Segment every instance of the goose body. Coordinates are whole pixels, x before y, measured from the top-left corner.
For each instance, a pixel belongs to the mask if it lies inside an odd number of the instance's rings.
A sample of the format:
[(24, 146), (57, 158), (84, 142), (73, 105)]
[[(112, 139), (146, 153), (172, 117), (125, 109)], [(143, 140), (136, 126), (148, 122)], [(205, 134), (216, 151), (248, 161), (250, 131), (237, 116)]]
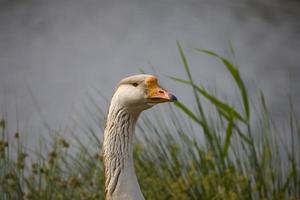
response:
[(142, 111), (150, 108), (159, 103), (175, 101), (176, 97), (160, 87), (155, 76), (142, 74), (144, 75), (134, 75), (121, 80), (111, 100), (107, 117), (106, 127), (104, 133), (103, 152), (105, 175), (105, 196), (106, 200), (144, 200), (134, 169), (133, 154), (133, 137), (135, 124), (139, 115)]

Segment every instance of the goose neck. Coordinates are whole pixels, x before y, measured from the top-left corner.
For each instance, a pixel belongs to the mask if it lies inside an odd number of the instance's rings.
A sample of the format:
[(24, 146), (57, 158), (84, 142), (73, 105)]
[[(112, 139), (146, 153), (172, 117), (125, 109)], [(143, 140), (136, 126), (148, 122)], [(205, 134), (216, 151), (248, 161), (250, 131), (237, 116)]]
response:
[(138, 116), (121, 107), (111, 105), (108, 114), (106, 126), (104, 134), (104, 141), (103, 145), (105, 176), (105, 192), (107, 200), (120, 199), (125, 199), (140, 200), (144, 199), (139, 186), (135, 172), (134, 168), (133, 157), (133, 141), (134, 127)]

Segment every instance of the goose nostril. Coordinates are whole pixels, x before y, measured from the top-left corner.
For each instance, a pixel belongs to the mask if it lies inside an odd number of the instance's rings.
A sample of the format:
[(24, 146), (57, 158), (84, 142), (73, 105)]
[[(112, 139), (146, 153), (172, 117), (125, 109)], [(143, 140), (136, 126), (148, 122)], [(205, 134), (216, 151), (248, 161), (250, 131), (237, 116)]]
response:
[(160, 94), (164, 94), (164, 91), (160, 90), (159, 91)]

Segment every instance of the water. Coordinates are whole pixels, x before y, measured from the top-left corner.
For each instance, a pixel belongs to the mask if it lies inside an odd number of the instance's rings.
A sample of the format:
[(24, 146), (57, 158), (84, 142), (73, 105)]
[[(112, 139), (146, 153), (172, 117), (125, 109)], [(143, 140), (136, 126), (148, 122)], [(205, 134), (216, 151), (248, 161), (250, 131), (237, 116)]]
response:
[[(252, 95), (256, 95), (259, 88), (264, 90), (274, 115), (279, 119), (284, 118), (283, 111), (287, 110), (287, 95), (293, 96), (296, 109), (299, 111), (300, 92), (299, 87), (300, 65), (300, 1), (263, 1), (246, 1), (242, 2), (235, 0), (230, 3), (216, 0), (188, 1), (173, 0), (155, 1), (98, 1), (94, 0), (84, 1), (75, 0), (63, 1), (20, 1), (0, 1), (0, 102), (2, 114), (6, 111), (10, 129), (13, 133), (17, 128), (33, 135), (42, 135), (46, 123), (53, 128), (64, 127), (75, 115), (79, 117), (90, 88), (98, 88), (105, 96), (110, 97), (114, 87), (119, 80), (128, 75), (140, 73), (139, 69), (153, 73), (153, 65), (163, 85), (178, 96), (178, 98), (187, 103), (191, 101), (189, 97), (190, 91), (166, 78), (165, 75), (185, 76), (176, 47), (176, 39), (185, 47), (196, 81), (211, 88), (216, 88), (221, 95), (230, 97), (235, 95), (236, 90), (232, 89), (232, 81), (223, 67), (212, 58), (192, 52), (190, 47), (200, 47), (212, 50), (227, 56), (230, 40), (236, 51), (236, 58)], [(99, 106), (106, 107), (105, 103), (99, 101)]]

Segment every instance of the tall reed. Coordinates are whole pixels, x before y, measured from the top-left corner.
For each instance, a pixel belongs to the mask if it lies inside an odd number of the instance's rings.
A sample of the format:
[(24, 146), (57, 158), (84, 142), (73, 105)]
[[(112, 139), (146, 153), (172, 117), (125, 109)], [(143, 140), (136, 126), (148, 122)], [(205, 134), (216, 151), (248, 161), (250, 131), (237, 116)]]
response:
[[(137, 128), (137, 138), (134, 152), (136, 169), (141, 186), (146, 199), (275, 199), (291, 199), (295, 200), (300, 198), (300, 126), (292, 105), (286, 122), (274, 122), (268, 108), (263, 92), (257, 97), (254, 106), (238, 69), (230, 60), (211, 51), (195, 48), (196, 52), (203, 53), (213, 57), (221, 62), (228, 72), (237, 88), (242, 106), (238, 106), (226, 101), (211, 93), (205, 87), (201, 86), (193, 76), (192, 69), (189, 65), (183, 49), (177, 42), (180, 57), (187, 76), (187, 79), (170, 76), (174, 83), (190, 86), (195, 105), (187, 105), (179, 100), (174, 106), (159, 107), (142, 115)], [(26, 145), (22, 134), (8, 132), (4, 116), (0, 122), (0, 199), (103, 199), (103, 172), (101, 151), (102, 141), (102, 135), (103, 127), (100, 122), (105, 120), (105, 109), (99, 108), (95, 100), (90, 97), (90, 104), (89, 113), (95, 117), (89, 121), (95, 121), (100, 127), (96, 129), (88, 125), (78, 125), (81, 135), (75, 135), (71, 138), (64, 138), (60, 132), (54, 134), (50, 141), (41, 141), (41, 149), (33, 151)], [(282, 125), (289, 126), (283, 133)], [(253, 122), (254, 117), (258, 123)]]

